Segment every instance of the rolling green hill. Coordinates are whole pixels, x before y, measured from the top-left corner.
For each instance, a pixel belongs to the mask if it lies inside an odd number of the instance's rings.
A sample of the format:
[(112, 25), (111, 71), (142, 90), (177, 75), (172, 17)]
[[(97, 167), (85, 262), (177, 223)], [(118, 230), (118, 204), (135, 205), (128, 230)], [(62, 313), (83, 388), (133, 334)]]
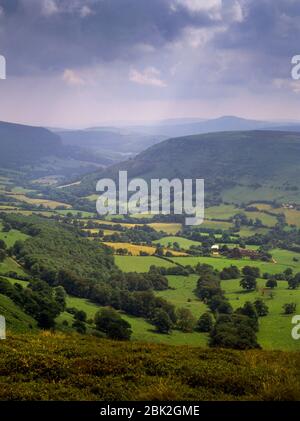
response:
[(80, 185), (72, 188), (75, 193), (83, 195), (95, 193), (95, 185), (100, 178), (107, 177), (116, 178), (119, 170), (127, 170), (130, 178), (141, 177), (147, 180), (154, 178), (204, 178), (206, 185), (206, 198), (227, 196), (229, 201), (236, 202), (251, 200), (256, 196), (268, 199), (286, 200), (300, 203), (300, 192), (298, 188), (300, 180), (299, 166), (300, 148), (300, 135), (296, 133), (268, 131), (248, 131), (246, 132), (229, 132), (213, 133), (170, 139), (151, 147), (133, 159), (85, 177)]

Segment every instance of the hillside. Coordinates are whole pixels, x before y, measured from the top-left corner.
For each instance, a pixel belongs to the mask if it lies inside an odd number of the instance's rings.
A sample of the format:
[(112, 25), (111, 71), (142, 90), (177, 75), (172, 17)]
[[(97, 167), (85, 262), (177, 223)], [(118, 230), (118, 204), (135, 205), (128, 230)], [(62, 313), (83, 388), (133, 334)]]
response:
[(59, 135), (52, 132), (44, 128), (4, 122), (0, 122), (0, 168), (16, 170), (23, 172), (27, 177), (32, 179), (50, 176), (61, 178), (66, 177), (70, 178), (85, 174), (113, 163), (111, 159), (106, 158), (101, 155), (78, 146), (64, 145)]
[(37, 323), (33, 318), (27, 314), (19, 307), (8, 297), (4, 295), (0, 294), (0, 314), (5, 315), (6, 321), (6, 329), (11, 332), (18, 333), (32, 332), (38, 329), (36, 327)]
[(184, 137), (170, 139), (151, 147), (134, 158), (104, 171), (87, 176), (82, 182), (80, 186), (74, 188), (79, 194), (83, 194), (95, 192), (96, 181), (103, 177), (116, 177), (119, 170), (127, 170), (130, 177), (141, 177), (146, 179), (166, 177), (170, 179), (175, 177), (184, 178), (204, 178), (206, 183), (206, 194), (215, 197), (220, 197), (232, 194), (228, 201), (244, 201), (263, 198), (269, 200), (275, 199), (292, 201), (300, 203), (300, 195), (298, 187), (300, 180), (298, 168), (300, 153), (300, 135), (295, 133), (270, 131), (248, 131), (244, 132), (228, 132), (214, 133)]
[(35, 127), (3, 122), (0, 122), (0, 165), (6, 167), (15, 167), (31, 164), (46, 156), (58, 156), (61, 152), (62, 143), (59, 137), (48, 130), (40, 127)]
[(178, 347), (137, 343), (123, 343), (82, 336), (45, 332), (38, 335), (28, 335), (10, 336), (1, 345), (0, 374), (0, 400), (93, 400), (98, 401), (135, 400), (192, 400), (196, 401), (209, 400), (296, 400), (300, 398), (299, 381), (299, 353), (256, 351), (239, 352), (226, 350), (205, 350), (200, 348)]

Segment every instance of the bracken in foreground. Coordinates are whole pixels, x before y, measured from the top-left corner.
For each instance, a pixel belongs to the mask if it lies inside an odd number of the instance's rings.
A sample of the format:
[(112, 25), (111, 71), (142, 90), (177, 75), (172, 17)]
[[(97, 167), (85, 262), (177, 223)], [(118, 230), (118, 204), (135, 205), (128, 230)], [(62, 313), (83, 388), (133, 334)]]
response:
[(296, 352), (263, 351), (259, 350), (242, 352), (237, 351), (166, 346), (133, 342), (124, 343), (77, 335), (67, 335), (60, 333), (43, 332), (29, 336), (23, 335), (8, 335), (8, 339), (0, 342), (0, 400), (195, 400), (300, 400), (300, 353)]

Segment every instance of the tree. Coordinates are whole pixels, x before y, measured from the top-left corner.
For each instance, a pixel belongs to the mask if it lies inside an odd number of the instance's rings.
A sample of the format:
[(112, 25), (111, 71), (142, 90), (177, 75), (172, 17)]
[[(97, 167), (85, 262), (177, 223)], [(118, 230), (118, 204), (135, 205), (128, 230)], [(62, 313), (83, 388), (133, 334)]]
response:
[(297, 307), (296, 303), (287, 303), (283, 305), (284, 314), (287, 315), (294, 314), (296, 311), (296, 307)]
[(254, 302), (254, 306), (256, 310), (258, 316), (260, 317), (267, 316), (269, 312), (268, 306), (266, 304), (262, 299), (258, 299)]
[(268, 288), (274, 289), (278, 285), (276, 279), (272, 279), (272, 278), (268, 280), (267, 279), (266, 286)]
[(255, 290), (257, 285), (257, 282), (255, 277), (249, 275), (245, 275), (240, 282), (240, 286), (244, 289), (248, 291)]
[(185, 308), (179, 308), (177, 311), (177, 328), (182, 331), (187, 333), (193, 331), (196, 323), (196, 321), (190, 310)]
[(95, 316), (95, 320), (96, 328), (102, 332), (106, 333), (107, 337), (112, 339), (119, 340), (129, 340), (132, 334), (131, 325), (127, 321), (123, 320), (117, 311), (112, 308), (105, 308), (97, 312)]
[(3, 262), (5, 259), (6, 258), (6, 254), (4, 250), (2, 249), (0, 249), (0, 262)]
[(297, 273), (295, 276), (288, 279), (288, 288), (291, 289), (297, 289), (299, 287), (300, 283), (300, 273)]
[(158, 246), (155, 251), (155, 255), (162, 256), (164, 255), (164, 251), (163, 247), (159, 246)]
[(76, 319), (75, 319), (72, 325), (72, 327), (76, 329), (77, 332), (81, 334), (85, 334), (86, 332), (86, 326), (84, 322), (80, 320)]
[(239, 349), (243, 350), (246, 349), (259, 348), (257, 341), (256, 333), (252, 326), (251, 319), (245, 315), (239, 314), (232, 315), (222, 315), (218, 318), (216, 323), (214, 327), (210, 333), (210, 338), (209, 345), (212, 347), (217, 347)]
[(77, 311), (76, 311), (74, 316), (76, 320), (80, 321), (81, 322), (86, 322), (87, 316), (86, 312), (82, 311), (84, 310), (79, 310)]
[(232, 312), (232, 307), (228, 300), (222, 295), (214, 295), (209, 301), (208, 305), (211, 310), (211, 311), (216, 312), (223, 314), (231, 314)]
[(245, 278), (246, 276), (250, 276), (255, 278), (259, 278), (260, 276), (260, 269), (256, 267), (246, 266), (242, 269), (243, 276), (244, 274)]
[(213, 319), (210, 313), (206, 312), (201, 315), (197, 324), (197, 330), (200, 332), (209, 332), (212, 330), (213, 326)]
[(58, 305), (61, 312), (62, 312), (65, 310), (66, 306), (66, 293), (65, 289), (61, 286), (59, 286), (55, 288), (55, 300)]
[(171, 330), (173, 324), (168, 314), (165, 310), (158, 308), (154, 311), (153, 319), (152, 317), (152, 322), (157, 329), (159, 333), (168, 334)]
[(43, 310), (39, 315), (37, 319), (38, 323), (38, 326), (42, 329), (51, 329), (55, 327), (55, 320), (52, 314), (46, 310)]
[(222, 268), (224, 269), (220, 272), (220, 276), (222, 280), (234, 279), (238, 279), (240, 276), (240, 270), (235, 266), (231, 265), (231, 266), (227, 268)]

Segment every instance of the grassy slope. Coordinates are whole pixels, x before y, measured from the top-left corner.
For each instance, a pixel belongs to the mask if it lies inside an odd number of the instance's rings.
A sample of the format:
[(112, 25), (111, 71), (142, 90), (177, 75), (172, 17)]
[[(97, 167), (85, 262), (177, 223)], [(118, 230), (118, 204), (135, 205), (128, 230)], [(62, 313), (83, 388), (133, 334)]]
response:
[(132, 271), (141, 272), (148, 272), (151, 265), (155, 265), (161, 267), (171, 267), (175, 265), (170, 262), (153, 256), (115, 256), (115, 263), (122, 271), (127, 272), (134, 272)]
[[(183, 265), (189, 265), (196, 266), (197, 263), (206, 263), (211, 265), (220, 270), (225, 267), (229, 267), (231, 265), (235, 265), (242, 269), (245, 265), (259, 267), (262, 273), (266, 272), (271, 273), (281, 273), (290, 266), (293, 269), (295, 273), (300, 272), (300, 258), (300, 254), (294, 252), (283, 250), (279, 250), (277, 249), (270, 252), (277, 263), (257, 261), (244, 258), (245, 259), (229, 259), (221, 257), (176, 257), (172, 258), (173, 261), (179, 263)], [(293, 258), (299, 259), (299, 262), (294, 262)]]
[(200, 348), (178, 347), (169, 347), (165, 345), (133, 343), (122, 343), (75, 335), (45, 333), (28, 336), (13, 336), (1, 344), (0, 373), (0, 400), (7, 400), (116, 400), (254, 400), (300, 400), (299, 377), (300, 353), (293, 353), (253, 351), (239, 352), (224, 350), (204, 350)]
[(16, 241), (25, 241), (29, 236), (17, 230), (12, 229), (8, 232), (2, 232), (3, 226), (3, 225), (0, 221), (0, 239), (2, 239), (6, 244), (8, 248), (13, 246), (14, 245)]
[[(195, 332), (186, 334), (175, 330), (169, 335), (158, 334), (150, 323), (142, 318), (122, 314), (122, 317), (130, 323), (132, 328), (132, 340), (153, 343), (163, 343), (171, 345), (207, 346), (207, 335)], [(191, 303), (189, 303), (184, 299), (179, 299), (175, 297), (182, 293), (183, 289), (182, 288), (179, 294), (177, 292), (168, 297), (175, 306), (186, 307), (191, 309), (196, 317), (199, 317), (200, 312), (206, 307), (196, 299), (192, 292), (194, 287), (195, 279), (186, 280), (193, 287), (190, 289), (186, 289), (184, 293), (185, 297), (193, 299)], [(67, 301), (67, 307), (74, 307), (87, 313), (87, 319), (93, 319), (96, 312), (103, 308), (87, 300), (68, 296)], [(57, 322), (60, 327), (63, 320), (67, 320), (70, 327), (73, 321), (73, 317), (69, 314), (65, 312), (58, 317)], [(170, 284), (174, 287), (180, 283), (179, 277), (169, 276)], [(156, 294), (165, 297), (162, 292)], [(169, 293), (165, 290), (165, 294)], [(199, 306), (199, 311), (196, 310)]]
[(15, 272), (20, 275), (26, 275), (26, 274), (23, 269), (16, 261), (9, 257), (7, 257), (4, 261), (0, 263), (0, 275), (9, 272)]
[(0, 295), (0, 314), (4, 316), (6, 320), (6, 327), (8, 336), (10, 331), (19, 333), (28, 332), (36, 330), (36, 321), (31, 317), (23, 312), (18, 306), (13, 303), (11, 299), (1, 294)]
[[(222, 281), (222, 287), (225, 291), (227, 296), (231, 303), (234, 309), (243, 305), (247, 301), (253, 301), (258, 298), (264, 299), (269, 308), (269, 315), (260, 319), (260, 326), (258, 336), (258, 340), (261, 346), (265, 349), (299, 350), (299, 341), (292, 339), (291, 334), (292, 326), (291, 322), (292, 316), (287, 316), (283, 315), (282, 308), (283, 304), (293, 302), (297, 304), (298, 311), (300, 308), (300, 290), (287, 290), (287, 282), (283, 281), (278, 282), (278, 287), (273, 292), (275, 298), (272, 298), (268, 295), (262, 295), (262, 291), (244, 292), (239, 285), (239, 280)], [(266, 280), (258, 280), (258, 288), (264, 288)]]

